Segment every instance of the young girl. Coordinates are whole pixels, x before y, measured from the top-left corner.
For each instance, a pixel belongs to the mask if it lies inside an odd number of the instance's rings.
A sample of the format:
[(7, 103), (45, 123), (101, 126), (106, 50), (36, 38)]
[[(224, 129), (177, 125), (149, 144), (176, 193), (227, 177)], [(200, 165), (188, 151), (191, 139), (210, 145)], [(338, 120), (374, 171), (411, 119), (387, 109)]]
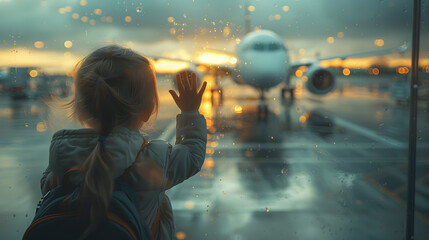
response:
[(106, 214), (114, 184), (114, 180), (119, 178), (131, 185), (137, 194), (140, 201), (140, 213), (145, 223), (153, 232), (155, 239), (173, 239), (175, 235), (172, 208), (165, 191), (197, 173), (203, 164), (206, 150), (207, 134), (205, 117), (198, 112), (203, 93), (206, 87), (206, 81), (197, 92), (195, 72), (190, 75), (184, 72), (176, 76), (179, 95), (174, 91), (169, 91), (182, 113), (176, 117), (176, 144), (173, 146), (162, 140), (146, 141), (138, 131), (152, 115), (157, 113), (159, 105), (155, 72), (154, 67), (148, 59), (128, 49), (113, 45), (98, 49), (82, 60), (79, 64), (75, 79), (75, 96), (68, 104), (72, 117), (80, 122), (85, 128), (76, 130), (60, 130), (53, 135), (50, 148), (49, 165), (41, 180), (42, 195), (46, 193), (61, 181), (61, 176), (72, 168), (80, 167), (83, 175), (79, 178), (72, 178), (76, 185), (80, 185), (80, 191), (77, 199), (82, 207), (89, 225), (86, 232), (86, 236), (97, 229), (98, 225)]

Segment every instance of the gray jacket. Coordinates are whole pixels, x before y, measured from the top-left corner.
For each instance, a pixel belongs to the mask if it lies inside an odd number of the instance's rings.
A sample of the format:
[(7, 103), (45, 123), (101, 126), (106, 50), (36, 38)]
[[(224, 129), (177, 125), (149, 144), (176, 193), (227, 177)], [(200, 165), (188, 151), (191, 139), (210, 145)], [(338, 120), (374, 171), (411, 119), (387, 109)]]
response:
[[(113, 174), (116, 179), (127, 171), (125, 179), (135, 190), (140, 201), (140, 213), (149, 228), (154, 222), (158, 207), (160, 211), (159, 231), (157, 239), (174, 239), (175, 233), (172, 208), (169, 200), (165, 193), (166, 190), (182, 182), (200, 171), (205, 158), (207, 136), (206, 121), (204, 117), (196, 111), (178, 114), (176, 120), (176, 143), (174, 147), (164, 140), (151, 140), (136, 159), (137, 155), (144, 141), (143, 137), (138, 131), (123, 127), (116, 128), (105, 140), (106, 148), (112, 157), (114, 164)], [(60, 130), (54, 134), (51, 142), (49, 160), (49, 166), (43, 174), (41, 181), (42, 195), (46, 194), (53, 186), (53, 175), (60, 177), (70, 168), (82, 165), (94, 148), (98, 140), (98, 136), (95, 129), (78, 129), (76, 130)]]

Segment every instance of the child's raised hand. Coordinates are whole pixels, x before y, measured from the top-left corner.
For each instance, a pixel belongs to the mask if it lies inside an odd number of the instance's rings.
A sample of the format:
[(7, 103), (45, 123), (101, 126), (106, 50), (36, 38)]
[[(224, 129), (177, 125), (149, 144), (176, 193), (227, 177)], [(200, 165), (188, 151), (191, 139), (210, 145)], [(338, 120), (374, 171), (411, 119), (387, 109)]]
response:
[(196, 74), (193, 72), (189, 75), (187, 71), (184, 71), (176, 75), (176, 80), (179, 96), (177, 94), (174, 90), (169, 90), (169, 92), (173, 98), (179, 108), (182, 112), (189, 111), (194, 111), (199, 109), (201, 103), (202, 97), (208, 83), (204, 81), (201, 87), (197, 92), (197, 85)]

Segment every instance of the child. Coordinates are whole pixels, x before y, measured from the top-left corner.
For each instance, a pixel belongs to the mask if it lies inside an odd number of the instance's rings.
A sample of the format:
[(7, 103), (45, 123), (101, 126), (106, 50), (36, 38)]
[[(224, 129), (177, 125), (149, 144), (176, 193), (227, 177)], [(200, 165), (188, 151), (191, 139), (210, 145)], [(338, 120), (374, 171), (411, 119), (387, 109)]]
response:
[(54, 134), (50, 148), (49, 164), (41, 180), (42, 195), (46, 193), (61, 181), (61, 176), (71, 168), (79, 167), (83, 170), (81, 178), (71, 178), (75, 185), (80, 185), (80, 191), (77, 199), (89, 224), (85, 236), (93, 232), (106, 214), (115, 180), (119, 178), (132, 186), (140, 201), (140, 213), (145, 223), (151, 230), (155, 239), (173, 239), (175, 235), (172, 208), (165, 191), (197, 173), (203, 164), (205, 156), (207, 137), (206, 122), (204, 116), (198, 113), (202, 96), (207, 84), (204, 82), (201, 89), (197, 92), (195, 72), (189, 76), (185, 71), (176, 76), (179, 95), (174, 91), (169, 91), (182, 113), (177, 116), (176, 131), (176, 143), (173, 147), (165, 141), (153, 140), (147, 143), (139, 132), (144, 123), (148, 121), (151, 115), (156, 114), (158, 110), (158, 97), (155, 70), (148, 59), (128, 49), (113, 45), (100, 48), (82, 60), (79, 64), (75, 79), (75, 96), (67, 105), (71, 111), (71, 117), (79, 121), (86, 128), (75, 130), (60, 130)]

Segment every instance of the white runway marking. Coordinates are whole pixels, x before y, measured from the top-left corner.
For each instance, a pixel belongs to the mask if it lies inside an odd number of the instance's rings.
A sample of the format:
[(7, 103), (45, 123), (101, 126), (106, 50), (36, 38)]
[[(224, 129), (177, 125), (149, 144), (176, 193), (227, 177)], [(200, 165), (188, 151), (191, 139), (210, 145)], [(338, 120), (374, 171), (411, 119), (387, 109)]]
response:
[(353, 123), (342, 118), (338, 117), (333, 117), (334, 122), (340, 126), (341, 126), (357, 133), (365, 136), (377, 142), (390, 144), (391, 145), (395, 147), (407, 148), (408, 147), (407, 143), (404, 143), (393, 139), (386, 136), (382, 136), (371, 130)]

